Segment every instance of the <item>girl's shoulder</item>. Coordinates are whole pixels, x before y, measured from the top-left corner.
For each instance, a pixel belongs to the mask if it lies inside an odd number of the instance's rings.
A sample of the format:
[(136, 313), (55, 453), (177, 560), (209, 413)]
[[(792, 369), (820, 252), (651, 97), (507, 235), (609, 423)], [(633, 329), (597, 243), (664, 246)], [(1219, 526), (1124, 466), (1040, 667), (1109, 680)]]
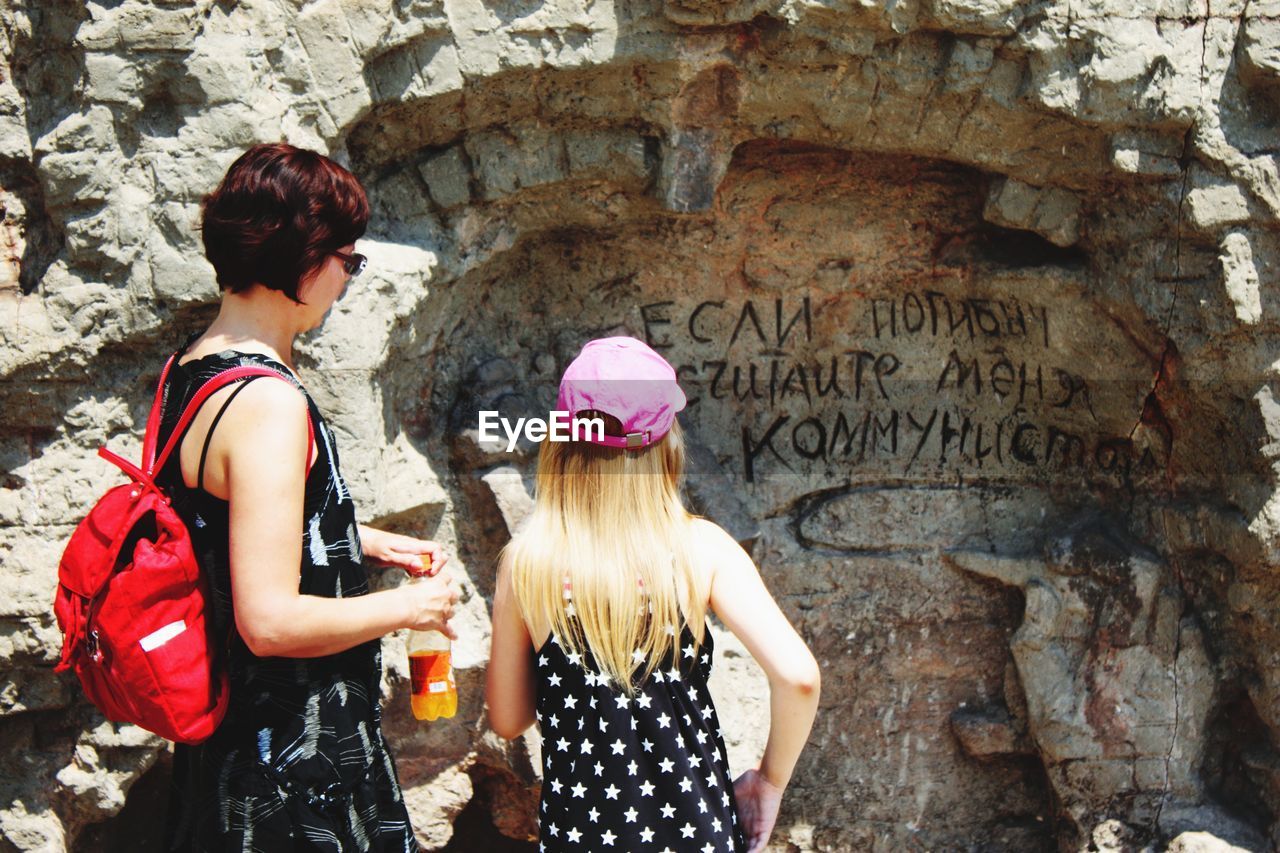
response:
[(690, 520), (690, 545), (700, 557), (710, 560), (709, 567), (713, 568), (726, 558), (733, 557), (742, 552), (742, 548), (730, 534), (717, 524), (703, 517), (693, 516)]
[(757, 574), (758, 570), (753, 559), (736, 539), (720, 526), (705, 518), (696, 517), (691, 520), (691, 547), (695, 558), (706, 579), (709, 593), (719, 574), (728, 577), (741, 577), (742, 573)]

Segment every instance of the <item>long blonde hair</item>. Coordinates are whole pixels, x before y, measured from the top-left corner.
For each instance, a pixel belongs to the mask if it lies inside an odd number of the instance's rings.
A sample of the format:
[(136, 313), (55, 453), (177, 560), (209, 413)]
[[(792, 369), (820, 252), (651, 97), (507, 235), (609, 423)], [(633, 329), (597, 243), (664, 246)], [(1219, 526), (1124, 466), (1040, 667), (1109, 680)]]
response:
[(678, 644), (682, 625), (688, 623), (698, 646), (702, 641), (708, 590), (693, 558), (691, 518), (680, 498), (679, 490), (684, 464), (684, 446), (678, 423), (660, 441), (638, 451), (611, 448), (584, 442), (543, 442), (538, 462), (535, 505), (524, 527), (505, 548), (502, 557), (510, 573), (513, 591), (527, 625), (550, 627), (551, 636), (571, 653), (590, 653), (598, 670), (629, 695)]

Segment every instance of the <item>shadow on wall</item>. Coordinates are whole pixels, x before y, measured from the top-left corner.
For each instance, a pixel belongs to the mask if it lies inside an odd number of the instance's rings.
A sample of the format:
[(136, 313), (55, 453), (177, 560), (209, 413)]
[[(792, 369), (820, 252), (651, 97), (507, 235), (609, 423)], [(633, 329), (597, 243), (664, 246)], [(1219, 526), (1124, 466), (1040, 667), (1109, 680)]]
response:
[[(173, 753), (165, 751), (153, 767), (136, 782), (130, 790), (125, 806), (114, 819), (87, 827), (77, 840), (74, 850), (80, 853), (161, 853), (164, 849), (162, 805), (168, 802)], [(493, 824), (494, 803), (487, 788), (483, 787), (455, 819), (453, 839), (436, 853), (475, 853), (478, 849), (489, 853), (535, 853), (538, 844), (515, 840), (503, 835)]]
[(169, 801), (169, 787), (172, 770), (172, 752), (167, 750), (161, 754), (152, 768), (136, 781), (129, 791), (124, 807), (113, 819), (88, 826), (76, 841), (74, 849), (80, 853), (159, 853), (164, 850), (164, 807)]

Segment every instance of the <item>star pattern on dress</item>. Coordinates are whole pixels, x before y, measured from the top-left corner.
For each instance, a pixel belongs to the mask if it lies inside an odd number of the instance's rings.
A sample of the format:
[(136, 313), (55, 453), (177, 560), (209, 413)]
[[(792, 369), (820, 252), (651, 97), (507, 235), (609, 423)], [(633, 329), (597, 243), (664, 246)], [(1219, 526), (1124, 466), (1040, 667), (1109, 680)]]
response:
[(706, 683), (709, 672), (709, 634), (700, 653), (691, 633), (685, 628), (670, 654), (644, 679), (644, 654), (634, 654), (636, 686), (627, 692), (594, 665), (589, 651), (572, 652), (555, 636), (535, 654), (538, 681), (537, 720), (544, 730), (543, 793), (539, 811), (541, 827), (540, 849), (553, 853), (578, 853), (582, 850), (690, 853), (740, 850), (741, 834), (736, 825), (724, 746)]

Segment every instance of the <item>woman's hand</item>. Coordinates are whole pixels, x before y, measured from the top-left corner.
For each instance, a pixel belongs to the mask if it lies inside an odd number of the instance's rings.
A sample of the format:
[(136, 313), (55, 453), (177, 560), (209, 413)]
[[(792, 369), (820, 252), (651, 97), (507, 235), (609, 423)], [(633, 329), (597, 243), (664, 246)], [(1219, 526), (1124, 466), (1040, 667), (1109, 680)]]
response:
[[(364, 555), (381, 564), (399, 567), (412, 574), (422, 574), (425, 568), (427, 574), (432, 576), (438, 573), (448, 560), (442, 547), (436, 542), (388, 532), (361, 525), (360, 536)], [(424, 555), (429, 558), (429, 563), (423, 560)]]
[(764, 850), (770, 839), (779, 811), (783, 790), (769, 782), (758, 770), (747, 770), (734, 783), (734, 791), (737, 804), (739, 823), (743, 830), (748, 846), (748, 853), (757, 853)]
[(457, 589), (452, 578), (447, 576), (424, 577), (402, 585), (401, 589), (404, 595), (408, 597), (408, 617), (404, 627), (425, 631), (436, 630), (441, 632), (452, 639), (457, 639), (457, 635), (448, 624), (459, 597)]

